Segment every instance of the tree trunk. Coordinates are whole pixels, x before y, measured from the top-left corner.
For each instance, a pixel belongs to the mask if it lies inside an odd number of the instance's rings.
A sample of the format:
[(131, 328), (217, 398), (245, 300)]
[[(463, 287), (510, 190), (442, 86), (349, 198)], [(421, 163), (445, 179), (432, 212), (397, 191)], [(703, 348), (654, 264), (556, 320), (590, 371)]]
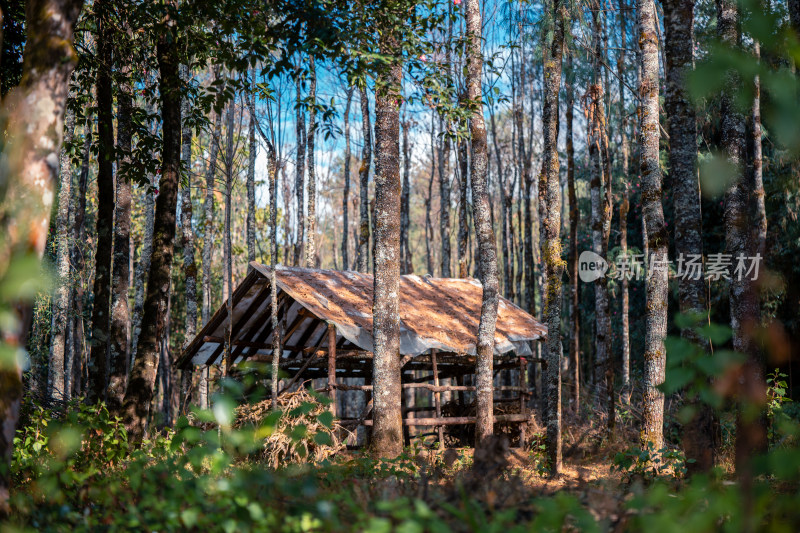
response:
[[(248, 258), (248, 273), (250, 269), (249, 262), (256, 260), (256, 212), (255, 189), (255, 168), (257, 148), (256, 139), (256, 128), (255, 101), (250, 109), (250, 117), (248, 129), (248, 165), (246, 182), (247, 198), (247, 212), (246, 227)], [(254, 80), (255, 84), (255, 72), (253, 72)], [(249, 97), (253, 98), (253, 94)]]
[(561, 257), (562, 251), (561, 234), (561, 195), (558, 147), (559, 94), (562, 70), (562, 57), (564, 34), (564, 10), (559, 0), (552, 0), (552, 14), (554, 18), (554, 30), (547, 51), (544, 67), (545, 93), (542, 114), (543, 135), (544, 139), (542, 173), (546, 211), (544, 226), (545, 241), (543, 250), (547, 276), (544, 304), (544, 314), (548, 327), (546, 347), (545, 387), (546, 403), (547, 448), (551, 475), (556, 476), (561, 473), (562, 463), (561, 440), (561, 356), (563, 349), (561, 342), (561, 315), (562, 293), (561, 279), (564, 271), (564, 262)]
[[(626, 0), (619, 0), (618, 23), (620, 30), (619, 50), (617, 60), (617, 73), (619, 85), (620, 141), (620, 163), (622, 176), (626, 178), (629, 174), (629, 157), (628, 120), (625, 99), (625, 85), (624, 80), (627, 40), (627, 7)], [(629, 330), (629, 281), (627, 276), (622, 276), (621, 285), (622, 367), (622, 388), (627, 398), (630, 394), (630, 353)], [(620, 253), (627, 257), (628, 252), (627, 237), (627, 216), (629, 208), (629, 179), (624, 179), (622, 199), (620, 206), (620, 217), (619, 221), (620, 233)]]
[[(663, 3), (664, 10), (666, 73), (665, 102), (670, 147), (669, 158), (670, 179), (673, 184), (675, 212), (675, 251), (681, 263), (691, 258), (702, 262), (703, 247), (702, 238), (702, 217), (697, 165), (696, 113), (687, 93), (687, 74), (693, 70), (694, 22), (694, 0), (668, 0)], [(695, 460), (686, 464), (690, 472), (708, 472), (715, 464), (715, 450), (713, 413), (707, 404), (695, 401), (698, 408), (696, 413), (688, 423), (684, 424), (683, 448), (687, 458)], [(702, 316), (707, 315), (704, 278), (700, 274), (679, 276), (679, 308), (681, 313), (696, 315), (695, 323), (699, 323)], [(682, 330), (682, 336), (693, 342), (701, 343), (692, 326)]]
[(664, 394), (657, 388), (664, 382), (666, 356), (664, 343), (667, 326), (668, 272), (666, 268), (668, 241), (661, 201), (662, 195), (662, 178), (659, 163), (659, 142), (660, 138), (658, 97), (659, 93), (657, 31), (656, 9), (653, 0), (637, 0), (641, 73), (639, 90), (640, 98), (640, 128), (639, 135), (640, 157), (640, 173), (642, 177), (642, 206), (644, 226), (647, 235), (648, 269), (646, 280), (646, 326), (644, 356), (644, 387), (641, 436), (644, 444), (650, 444), (656, 452), (663, 447), (663, 424)]
[(571, 395), (572, 407), (575, 414), (579, 413), (580, 407), (580, 381), (581, 377), (580, 360), (580, 291), (578, 269), (578, 234), (579, 212), (576, 195), (573, 132), (574, 84), (575, 72), (573, 68), (573, 54), (568, 51), (567, 60), (567, 74), (565, 82), (566, 106), (566, 140), (567, 178), (569, 209), (570, 259), (570, 290), (571, 304), (570, 327), (571, 331), (570, 338)]
[(431, 213), (433, 184), (436, 172), (436, 152), (435, 131), (436, 117), (431, 113), (431, 130), (430, 159), (431, 163), (427, 194), (425, 201), (425, 232), (426, 260), (427, 272), (430, 276), (434, 274), (434, 246), (433, 242), (435, 237)]
[(315, 142), (316, 120), (316, 74), (314, 57), (310, 55), (309, 60), (310, 75), (309, 90), (310, 107), (307, 140), (308, 180), (307, 185), (307, 201), (305, 259), (305, 267), (310, 268), (315, 268), (317, 258), (315, 238), (316, 238), (316, 188), (315, 165)]
[[(592, 177), (590, 186), (592, 211), (592, 244), (594, 253), (605, 258), (607, 255), (611, 213), (610, 196), (611, 179), (608, 169), (607, 138), (606, 134), (605, 95), (602, 78), (601, 62), (602, 47), (600, 13), (594, 11), (593, 16), (594, 44), (594, 80), (589, 92), (590, 106), (589, 116), (590, 142), (589, 150), (592, 166)], [(613, 379), (610, 348), (611, 326), (606, 278), (603, 276), (595, 281), (595, 353), (593, 371), (595, 388), (598, 401), (609, 400), (606, 406), (609, 417), (609, 428), (613, 425), (614, 416), (613, 395)]]
[(370, 238), (368, 181), (371, 162), (371, 154), (372, 146), (368, 96), (365, 87), (360, 87), (360, 100), (362, 119), (363, 148), (359, 173), (360, 214), (357, 262), (357, 270), (361, 272), (369, 272), (369, 242)]
[(350, 190), (350, 162), (351, 157), (350, 136), (350, 128), (349, 119), (354, 87), (347, 88), (347, 95), (344, 116), (344, 137), (345, 141), (344, 170), (344, 186), (342, 203), (343, 231), (341, 249), (343, 270), (350, 270), (350, 265), (348, 249), (349, 227), (349, 221), (348, 214)]
[(47, 397), (51, 401), (60, 402), (70, 398), (66, 388), (68, 381), (65, 376), (65, 364), (67, 348), (67, 328), (70, 305), (70, 292), (72, 281), (70, 259), (70, 235), (74, 214), (70, 209), (73, 176), (71, 159), (66, 148), (73, 142), (75, 126), (75, 110), (67, 110), (64, 128), (64, 146), (61, 150), (60, 159), (60, 182), (58, 198), (58, 207), (55, 227), (56, 235), (56, 262), (57, 286), (53, 299), (51, 329), (51, 343), (48, 370)]
[(294, 264), (299, 266), (303, 251), (305, 220), (304, 216), (305, 210), (304, 190), (306, 147), (306, 131), (305, 114), (302, 107), (300, 70), (296, 70), (296, 137), (297, 141), (296, 158), (296, 163), (295, 188), (297, 207), (296, 217), (297, 223), (297, 233), (294, 254)]
[[(376, 140), (374, 280), (374, 292), (373, 315), (374, 319), (373, 398), (373, 430), (371, 447), (373, 455), (390, 458), (399, 455), (402, 451), (401, 368), (399, 355), (400, 339), (400, 326), (398, 313), (400, 264), (400, 202), (401, 184), (399, 166), (399, 93), (402, 82), (402, 68), (397, 58), (387, 68), (385, 77), (376, 89), (376, 109), (375, 134)], [(391, 55), (396, 53), (397, 42), (390, 32), (381, 38), (381, 52)]]
[[(232, 254), (232, 203), (235, 153), (234, 146), (235, 121), (234, 119), (235, 103), (232, 99), (228, 104), (225, 121), (226, 135), (226, 141), (224, 157), (225, 167), (225, 192), (223, 240), (223, 288), (222, 292), (228, 317), (233, 317), (233, 294), (232, 265), (233, 261)], [(223, 357), (221, 367), (222, 375), (227, 376), (231, 364), (232, 336), (233, 320), (229, 320), (225, 332), (225, 339)]]
[(402, 125), (402, 145), (404, 168), (401, 198), (401, 241), (400, 245), (401, 249), (401, 274), (409, 274), (413, 272), (413, 267), (409, 242), (410, 220), (410, 169), (411, 163), (410, 158), (408, 138), (408, 131), (410, 127), (410, 120), (405, 120)]
[[(737, 474), (743, 482), (743, 490), (749, 492), (752, 481), (751, 459), (758, 453), (766, 449), (766, 429), (761, 419), (761, 408), (765, 402), (766, 386), (758, 345), (752, 335), (760, 320), (760, 312), (757, 291), (750, 277), (731, 275), (729, 296), (734, 349), (747, 357), (739, 380), (735, 459)], [(726, 74), (725, 90), (722, 95), (720, 105), (722, 128), (721, 148), (728, 162), (735, 170), (734, 180), (725, 196), (726, 252), (730, 254), (735, 265), (741, 258), (750, 257), (756, 252), (752, 228), (759, 224), (751, 217), (753, 189), (753, 179), (745, 177), (745, 117), (738, 111), (735, 100), (742, 82), (733, 70)], [(741, 47), (738, 4), (730, 0), (717, 0), (717, 25), (719, 38), (727, 46), (734, 49)]]
[[(58, 160), (64, 126), (63, 122), (69, 79), (76, 62), (76, 55), (72, 46), (74, 26), (82, 6), (81, 1), (47, 0), (30, 0), (26, 6), (26, 37), (22, 76), (19, 86), (11, 90), (4, 100), (0, 116), (6, 126), (3, 150), (4, 163), (0, 179), (0, 234), (0, 256), (7, 258), (0, 268), (0, 282), (6, 281), (7, 266), (22, 257), (32, 255), (41, 258), (45, 244), (57, 170), (52, 162)], [(3, 359), (0, 370), (0, 448), (0, 520), (9, 513), (9, 466), (13, 449), (13, 440), (23, 392), (20, 367), (14, 362)], [(22, 311), (22, 320), (0, 331), (0, 345), (12, 353), (25, 344), (25, 316), (31, 313)], [(0, 303), (4, 312), (13, 304), (3, 298)]]
[[(131, 122), (133, 107), (130, 84), (126, 80), (122, 85), (118, 94), (118, 147), (123, 157), (117, 162), (116, 185), (116, 197), (114, 231), (114, 246), (112, 276), (112, 297), (109, 352), (110, 374), (106, 394), (110, 411), (119, 412), (124, 398), (129, 362), (128, 348), (129, 344), (130, 312), (128, 298), (130, 274), (131, 187), (131, 180), (126, 171), (130, 161), (131, 141), (132, 135)], [(125, 76), (130, 75), (126, 68)]]
[[(185, 277), (185, 288), (186, 310), (184, 340), (184, 349), (192, 341), (196, 333), (197, 321), (197, 270), (195, 259), (193, 220), (192, 189), (192, 130), (186, 119), (190, 112), (188, 98), (183, 98), (181, 104), (181, 111), (183, 122), (182, 130), (181, 159), (184, 167), (188, 169), (186, 186), (181, 188), (181, 231), (183, 254), (183, 269)], [(190, 390), (192, 370), (184, 369), (181, 373), (181, 397), (180, 406), (182, 412), (186, 410)], [(182, 66), (182, 77), (187, 83), (192, 78), (188, 67)]]
[(98, 203), (96, 223), (97, 243), (95, 259), (95, 276), (93, 289), (92, 328), (91, 347), (88, 366), (89, 380), (86, 399), (90, 402), (97, 402), (105, 399), (108, 376), (108, 363), (111, 289), (111, 271), (112, 267), (114, 211), (114, 131), (113, 96), (111, 72), (114, 37), (112, 15), (112, 5), (106, 0), (101, 0), (94, 5), (98, 23), (98, 42), (97, 46), (98, 60), (96, 84), (98, 123), (98, 168), (97, 173)]
[(487, 168), (488, 160), (486, 131), (483, 114), (481, 79), (483, 61), (481, 51), (481, 14), (478, 0), (466, 0), (466, 64), (467, 104), (470, 109), (470, 131), (472, 143), (472, 156), (471, 167), (474, 223), (479, 249), (481, 279), (483, 287), (481, 314), (477, 336), (476, 351), (477, 355), (476, 384), (477, 407), (476, 412), (476, 444), (487, 440), (493, 433), (493, 363), (495, 330), (499, 297), (496, 246), (490, 218)]
[(139, 348), (131, 372), (124, 402), (124, 421), (132, 442), (140, 442), (144, 436), (158, 369), (160, 343), (166, 328), (174, 240), (176, 229), (176, 212), (180, 171), (181, 125), (181, 103), (177, 33), (174, 26), (159, 37), (156, 53), (159, 66), (162, 124), (162, 173), (160, 181), (154, 223), (153, 252), (148, 276), (147, 295), (143, 310), (142, 329), (139, 341)]
[(85, 287), (82, 275), (85, 269), (85, 232), (86, 194), (91, 153), (92, 138), (91, 123), (87, 122), (84, 127), (84, 133), (83, 158), (80, 171), (73, 179), (73, 193), (70, 209), (75, 214), (71, 229), (72, 237), (72, 244), (70, 252), (72, 270), (82, 276), (74, 281), (71, 290), (71, 297), (74, 309), (72, 324), (71, 354), (65, 362), (65, 379), (69, 381), (67, 392), (71, 398), (77, 396), (81, 393), (85, 342), (84, 311), (85, 305)]
[(443, 126), (442, 139), (442, 143), (439, 148), (438, 153), (439, 166), (440, 214), (441, 266), (441, 273), (442, 277), (451, 277), (451, 257), (450, 234), (450, 195), (451, 191), (449, 166), (450, 154), (450, 139), (447, 135), (447, 131)]
[[(216, 114), (214, 129), (210, 140), (209, 161), (205, 176), (204, 229), (202, 257), (203, 271), (203, 296), (201, 318), (202, 324), (207, 324), (211, 317), (212, 301), (212, 287), (211, 282), (212, 256), (214, 244), (214, 195), (220, 138), (222, 125), (222, 112)], [(207, 365), (201, 372), (198, 401), (200, 408), (207, 409), (209, 396), (209, 371)], [(214, 77), (218, 79), (219, 74), (217, 70)]]
[(468, 278), (468, 242), (469, 232), (467, 211), (468, 207), (467, 202), (469, 182), (469, 167), (467, 141), (462, 139), (458, 143), (459, 183), (458, 230), (457, 248), (458, 260), (458, 278)]
[(524, 273), (525, 290), (524, 295), (524, 307), (530, 313), (535, 314), (535, 268), (533, 256), (533, 227), (531, 209), (532, 179), (530, 154), (526, 153), (523, 131), (523, 111), (519, 103), (514, 112), (517, 129), (518, 156), (520, 160), (521, 172), (521, 184), (524, 188), (524, 194), (522, 200), (524, 213), (520, 228), (520, 233), (525, 235), (520, 238), (523, 242), (523, 260), (524, 268), (519, 271)]

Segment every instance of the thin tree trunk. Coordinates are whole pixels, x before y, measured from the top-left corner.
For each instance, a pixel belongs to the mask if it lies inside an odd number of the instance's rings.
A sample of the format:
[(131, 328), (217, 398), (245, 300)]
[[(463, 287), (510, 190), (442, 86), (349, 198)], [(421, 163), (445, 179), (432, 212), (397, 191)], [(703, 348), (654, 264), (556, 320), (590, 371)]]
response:
[(561, 80), (565, 13), (559, 0), (552, 0), (552, 14), (554, 18), (554, 30), (548, 48), (544, 66), (545, 96), (542, 113), (543, 136), (544, 140), (542, 171), (546, 216), (544, 223), (545, 242), (543, 251), (547, 277), (544, 304), (544, 314), (548, 327), (546, 349), (545, 388), (546, 404), (547, 448), (551, 475), (556, 476), (561, 473), (562, 463), (561, 440), (561, 356), (563, 349), (561, 342), (561, 315), (562, 293), (561, 279), (564, 271), (564, 262), (561, 257), (562, 251), (561, 234), (561, 197), (558, 148), (559, 93)]
[(440, 213), (441, 267), (441, 273), (442, 277), (451, 277), (451, 257), (450, 234), (450, 195), (451, 191), (449, 165), (450, 161), (450, 145), (451, 141), (447, 134), (446, 122), (442, 126), (442, 143), (439, 148), (438, 152), (439, 168)]
[(92, 140), (91, 123), (87, 122), (84, 128), (84, 135), (83, 158), (80, 171), (73, 179), (73, 194), (70, 210), (74, 212), (74, 218), (71, 229), (72, 237), (72, 244), (70, 252), (73, 272), (79, 273), (80, 278), (73, 281), (71, 294), (74, 310), (73, 314), (71, 355), (65, 363), (65, 376), (70, 382), (67, 387), (67, 391), (71, 398), (80, 395), (82, 384), (85, 338), (84, 318), (85, 298), (85, 287), (83, 278), (85, 267), (85, 230), (86, 196)]
[(468, 167), (469, 163), (468, 159), (467, 140), (460, 140), (458, 144), (459, 182), (458, 231), (457, 247), (458, 261), (458, 278), (468, 278), (468, 239), (469, 233), (467, 209), (468, 185), (469, 187), (468, 174), (469, 174)]
[[(600, 13), (593, 12), (593, 24), (595, 45), (594, 66), (594, 80), (589, 92), (590, 103), (590, 143), (589, 150), (592, 166), (591, 193), (592, 215), (592, 244), (594, 253), (605, 258), (607, 254), (610, 223), (610, 204), (607, 200), (610, 187), (610, 176), (607, 171), (606, 118), (604, 104), (605, 99), (601, 67), (602, 41), (600, 34)], [(594, 380), (598, 402), (608, 398), (612, 391), (610, 386), (611, 368), (610, 340), (611, 328), (606, 277), (601, 277), (594, 283), (595, 291), (595, 339)], [(607, 406), (610, 425), (612, 420), (613, 404)]]
[(430, 163), (431, 163), (429, 175), (427, 194), (425, 198), (425, 232), (426, 260), (427, 272), (430, 276), (434, 274), (434, 240), (435, 236), (431, 213), (433, 184), (435, 179), (436, 171), (436, 152), (435, 129), (436, 120), (435, 116), (431, 113), (430, 148)]
[(113, 167), (114, 141), (113, 93), (111, 76), (113, 43), (113, 35), (112, 6), (108, 0), (101, 0), (94, 5), (98, 20), (98, 61), (96, 83), (98, 118), (98, 169), (97, 173), (98, 203), (96, 223), (97, 243), (95, 261), (95, 276), (93, 289), (92, 328), (91, 347), (88, 366), (89, 380), (86, 399), (90, 402), (97, 402), (105, 399), (108, 376), (108, 365), (110, 313), (114, 212), (114, 171)]
[(271, 203), (270, 214), (270, 227), (271, 241), (270, 264), (271, 268), (270, 275), (271, 305), (270, 304), (271, 325), (273, 333), (273, 343), (271, 373), (271, 386), (272, 410), (277, 409), (277, 402), (279, 379), (279, 368), (282, 352), (283, 331), (278, 319), (278, 288), (276, 278), (276, 269), (278, 248), (277, 239), (277, 162), (274, 144), (268, 143), (268, 164), (270, 199)]
[(481, 86), (481, 75), (483, 60), (481, 52), (481, 14), (478, 0), (467, 0), (466, 11), (466, 63), (467, 104), (470, 109), (470, 130), (472, 142), (472, 156), (471, 167), (474, 223), (479, 245), (480, 270), (483, 287), (481, 314), (477, 337), (476, 350), (477, 357), (476, 382), (477, 407), (476, 412), (476, 443), (483, 442), (493, 434), (493, 363), (495, 331), (499, 298), (496, 246), (490, 218), (487, 168), (488, 158), (486, 130), (484, 121)]
[[(250, 117), (248, 129), (248, 165), (246, 182), (247, 200), (247, 212), (246, 227), (248, 258), (248, 272), (250, 269), (249, 262), (256, 260), (256, 211), (255, 188), (255, 168), (257, 148), (256, 137), (256, 127), (255, 102), (254, 101), (250, 109)], [(253, 74), (255, 79), (255, 71)]]
[(350, 162), (351, 157), (350, 134), (350, 126), (349, 119), (354, 87), (348, 87), (344, 116), (344, 137), (345, 141), (344, 168), (344, 186), (342, 203), (343, 229), (341, 249), (342, 261), (342, 270), (350, 270), (349, 252), (348, 254), (349, 223), (348, 214), (350, 190)]
[[(621, 173), (626, 178), (629, 174), (629, 156), (628, 123), (627, 112), (625, 102), (625, 85), (624, 80), (627, 40), (627, 7), (626, 0), (619, 0), (618, 21), (620, 32), (620, 38), (617, 62), (617, 73), (619, 84), (620, 140), (620, 157)], [(630, 394), (630, 351), (629, 328), (629, 281), (627, 276), (623, 276), (621, 282), (622, 362), (622, 388), (627, 398)], [(629, 208), (629, 180), (624, 180), (622, 199), (620, 206), (620, 243), (621, 253), (627, 257), (628, 252), (627, 237), (627, 216)]]
[(657, 387), (664, 382), (666, 356), (664, 342), (667, 326), (668, 273), (665, 267), (667, 258), (668, 236), (665, 226), (662, 204), (662, 178), (659, 163), (659, 102), (658, 54), (655, 5), (653, 0), (637, 0), (641, 70), (641, 77), (639, 86), (641, 126), (639, 134), (640, 158), (640, 173), (642, 177), (642, 209), (649, 256), (646, 284), (646, 324), (644, 355), (644, 387), (641, 436), (644, 443), (649, 444), (657, 451), (663, 447), (663, 426), (664, 394)]
[(297, 206), (296, 216), (297, 226), (297, 233), (294, 254), (294, 264), (299, 266), (302, 255), (303, 247), (305, 238), (304, 234), (305, 222), (304, 214), (305, 212), (305, 184), (306, 132), (305, 114), (301, 104), (302, 100), (301, 95), (301, 83), (299, 69), (296, 71), (297, 79), (295, 80), (296, 86), (296, 140), (297, 138), (296, 159), (295, 190)]
[(525, 290), (524, 295), (524, 306), (528, 312), (535, 313), (535, 269), (533, 255), (533, 228), (531, 210), (532, 179), (530, 154), (526, 153), (523, 131), (523, 111), (520, 103), (514, 112), (517, 129), (518, 156), (521, 161), (521, 183), (524, 187), (524, 194), (522, 200), (524, 217), (521, 221), (520, 232), (523, 236), (523, 260), (524, 268), (519, 271), (524, 273)]
[(172, 26), (160, 36), (156, 49), (160, 75), (160, 82), (162, 126), (162, 170), (154, 222), (153, 252), (149, 273), (138, 352), (132, 368), (124, 402), (124, 420), (131, 442), (139, 442), (144, 436), (159, 363), (159, 348), (166, 329), (174, 240), (176, 229), (176, 211), (180, 176), (181, 104), (177, 32)]
[(580, 413), (580, 381), (581, 377), (580, 360), (580, 291), (578, 269), (578, 235), (579, 211), (576, 197), (573, 131), (574, 87), (575, 72), (573, 66), (573, 54), (568, 51), (567, 60), (567, 74), (565, 82), (566, 106), (566, 140), (567, 178), (569, 209), (570, 259), (570, 289), (571, 305), (570, 342), (571, 398), (574, 414)]
[[(222, 112), (216, 114), (214, 129), (210, 140), (209, 161), (205, 176), (204, 229), (202, 257), (203, 271), (203, 295), (201, 319), (204, 325), (211, 319), (212, 300), (212, 286), (211, 282), (212, 256), (214, 244), (214, 191), (216, 183), (216, 176), (220, 138), (222, 125)], [(209, 405), (209, 370), (206, 365), (201, 372), (198, 401), (200, 408), (207, 409)], [(219, 77), (219, 72), (215, 71), (215, 79)]]
[[(128, 292), (130, 280), (130, 257), (131, 203), (132, 199), (131, 180), (126, 168), (130, 162), (131, 141), (132, 137), (131, 123), (133, 107), (130, 82), (125, 81), (118, 94), (118, 147), (122, 154), (122, 159), (118, 160), (116, 179), (116, 197), (114, 231), (114, 245), (112, 275), (112, 297), (109, 350), (110, 374), (106, 395), (110, 411), (119, 412), (124, 398), (129, 362), (128, 350), (131, 320), (128, 298)], [(126, 68), (125, 76), (130, 75)]]
[[(373, 391), (373, 430), (371, 446), (373, 455), (393, 458), (402, 452), (403, 440), (402, 430), (400, 344), (400, 325), (398, 313), (400, 265), (400, 201), (401, 183), (399, 165), (400, 154), (399, 123), (399, 97), (402, 81), (402, 66), (395, 58), (376, 89), (376, 109), (375, 134), (376, 140), (374, 280), (373, 322), (374, 326)], [(390, 32), (382, 36), (381, 51), (386, 54), (396, 54), (397, 42)]]
[[(234, 119), (235, 103), (232, 99), (228, 104), (225, 121), (226, 133), (226, 141), (224, 157), (225, 165), (225, 195), (223, 241), (223, 298), (225, 302), (228, 317), (233, 317), (232, 290), (233, 281), (232, 262), (232, 206), (234, 163), (235, 156), (234, 149), (234, 135), (235, 123)], [(225, 339), (223, 357), (221, 368), (223, 376), (227, 376), (231, 365), (232, 335), (233, 320), (231, 318), (227, 324), (225, 331)]]
[[(181, 101), (183, 122), (181, 152), (181, 159), (184, 166), (188, 171), (186, 178), (186, 186), (181, 189), (181, 231), (183, 254), (183, 268), (185, 279), (186, 314), (184, 330), (184, 348), (192, 341), (196, 333), (197, 321), (197, 267), (195, 261), (193, 218), (193, 209), (191, 192), (193, 171), (192, 170), (192, 130), (186, 119), (189, 113), (189, 101), (186, 97)], [(186, 410), (190, 393), (192, 371), (184, 368), (181, 372), (181, 397), (180, 402), (181, 412)], [(185, 81), (189, 81), (191, 74), (188, 67), (181, 66), (182, 76)]]
[(305, 261), (305, 266), (310, 269), (316, 266), (317, 255), (315, 239), (316, 235), (316, 187), (315, 164), (315, 142), (316, 120), (316, 74), (314, 57), (310, 55), (309, 60), (310, 75), (309, 90), (310, 107), (307, 140), (307, 163), (308, 167), (306, 228)]
[(401, 241), (400, 245), (401, 249), (401, 274), (409, 274), (413, 272), (412, 260), (409, 242), (410, 222), (410, 165), (411, 167), (408, 138), (408, 131), (410, 127), (410, 120), (405, 120), (402, 124), (402, 149), (404, 166), (401, 199)]
[(359, 173), (360, 214), (357, 264), (357, 270), (361, 272), (369, 272), (369, 242), (370, 238), (368, 181), (371, 162), (371, 154), (372, 146), (368, 96), (365, 87), (360, 87), (360, 100), (362, 119), (363, 148)]
[(60, 182), (58, 200), (58, 207), (55, 227), (56, 235), (56, 263), (58, 283), (53, 299), (51, 329), (51, 343), (48, 370), (47, 396), (50, 401), (60, 402), (69, 398), (66, 385), (68, 381), (65, 376), (65, 355), (67, 351), (67, 329), (70, 306), (70, 290), (72, 282), (70, 267), (70, 235), (74, 214), (70, 209), (70, 202), (73, 194), (72, 187), (73, 178), (72, 165), (67, 148), (73, 142), (75, 126), (75, 110), (67, 110), (64, 128), (64, 145), (61, 150), (60, 159)]

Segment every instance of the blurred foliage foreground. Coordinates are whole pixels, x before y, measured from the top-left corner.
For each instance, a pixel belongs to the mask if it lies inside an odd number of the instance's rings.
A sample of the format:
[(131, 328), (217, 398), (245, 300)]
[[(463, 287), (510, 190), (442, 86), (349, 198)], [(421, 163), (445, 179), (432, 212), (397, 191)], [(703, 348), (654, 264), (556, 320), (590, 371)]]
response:
[[(769, 453), (754, 462), (758, 476), (746, 491), (723, 470), (685, 480), (679, 452), (628, 449), (613, 456), (608, 451), (598, 460), (615, 464), (613, 480), (584, 482), (553, 492), (553, 486), (530, 481), (541, 476), (534, 466), (542, 455), (536, 446), (512, 468), (507, 443), (494, 442), (471, 455), (451, 449), (442, 454), (414, 447), (393, 461), (378, 461), (363, 453), (321, 454), (317, 448), (335, 445), (331, 437), (337, 423), (325, 407), (328, 399), (304, 391), (304, 402), (286, 402), (278, 411), (266, 411), (256, 420), (251, 409), (242, 410), (231, 394), (217, 396), (211, 411), (197, 411), (140, 446), (131, 446), (119, 418), (110, 416), (105, 406), (70, 405), (65, 414), (55, 414), (31, 403), (26, 404), (23, 423), (17, 433), (13, 463), (14, 487), (10, 521), (0, 525), (2, 531), (49, 530), (252, 531), (519, 531), (797, 531), (800, 524), (798, 424), (788, 416), (778, 416), (782, 402), (772, 402), (773, 444)], [(285, 461), (276, 469), (268, 464), (276, 441)], [(771, 390), (780, 395), (780, 378)]]
[[(686, 462), (679, 448), (681, 420), (692, 415), (693, 407), (685, 402), (668, 414), (666, 449), (622, 448), (635, 441), (638, 423), (627, 405), (619, 402), (616, 433), (608, 436), (599, 412), (587, 403), (581, 418), (564, 422), (571, 428), (588, 429), (597, 445), (579, 465), (600, 465), (605, 474), (588, 481), (581, 474), (573, 483), (547, 482), (541, 435), (534, 435), (528, 451), (510, 451), (506, 439), (495, 437), (475, 450), (429, 450), (417, 444), (394, 460), (375, 460), (364, 452), (345, 452), (346, 433), (328, 409), (329, 399), (309, 389), (283, 395), (274, 411), (268, 401), (244, 401), (247, 382), (258, 382), (257, 374), (244, 374), (242, 382), (228, 379), (214, 398), (210, 411), (196, 410), (137, 447), (130, 443), (123, 424), (102, 405), (86, 405), (78, 400), (53, 413), (27, 397), (14, 444), (12, 514), (0, 531), (52, 530), (247, 531), (503, 531), (629, 531), (668, 532), (765, 531), (800, 531), (800, 417), (794, 403), (786, 398), (784, 376), (776, 371), (768, 376), (768, 403), (759, 407), (769, 421), (770, 451), (752, 461), (754, 476), (741, 483), (725, 464), (709, 474), (686, 477)], [(717, 350), (711, 354), (702, 348), (709, 341), (723, 345), (730, 338), (730, 329), (679, 316), (682, 327), (695, 327), (697, 344), (675, 337), (667, 338), (668, 366), (663, 391), (670, 397), (683, 394), (713, 407), (723, 432), (722, 453), (730, 457), (735, 440), (732, 419), (737, 412), (721, 384), (743, 359), (733, 351)]]

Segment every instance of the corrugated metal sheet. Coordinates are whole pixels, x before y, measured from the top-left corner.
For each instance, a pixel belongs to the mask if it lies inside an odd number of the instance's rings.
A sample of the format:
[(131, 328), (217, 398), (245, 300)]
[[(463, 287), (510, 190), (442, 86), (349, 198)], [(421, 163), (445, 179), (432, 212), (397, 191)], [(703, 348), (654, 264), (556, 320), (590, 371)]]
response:
[[(277, 267), (276, 272), (277, 287), (288, 297), (285, 302), (278, 293), (286, 332), (284, 357), (299, 353), (299, 349), (325, 344), (326, 323), (335, 324), (339, 346), (348, 345), (368, 351), (373, 349), (372, 326), (373, 276), (357, 272), (308, 269), (295, 267)], [(399, 307), (402, 355), (418, 355), (433, 349), (446, 352), (474, 355), (482, 297), (482, 286), (477, 280), (422, 277), (414, 275), (401, 276)], [(234, 295), (234, 362), (256, 354), (269, 354), (272, 334), (269, 328), (271, 297), (264, 297), (269, 291), (269, 268), (254, 262), (253, 270)], [(494, 351), (498, 355), (514, 350), (518, 356), (532, 354), (531, 342), (546, 335), (547, 329), (532, 316), (504, 298), (500, 298)], [(218, 363), (221, 357), (221, 342), (228, 325), (223, 306), (189, 346), (178, 364), (182, 366), (190, 359), (195, 364)]]

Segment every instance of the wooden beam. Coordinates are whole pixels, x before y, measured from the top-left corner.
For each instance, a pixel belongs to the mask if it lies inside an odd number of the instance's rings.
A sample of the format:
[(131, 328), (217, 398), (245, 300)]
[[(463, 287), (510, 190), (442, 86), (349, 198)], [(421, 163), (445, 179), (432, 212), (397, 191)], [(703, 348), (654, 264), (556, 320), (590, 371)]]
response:
[(330, 390), (329, 394), (332, 401), (333, 411), (334, 416), (337, 416), (336, 379), (336, 331), (335, 326), (331, 323), (329, 323), (327, 328), (328, 338), (328, 385)]
[[(439, 378), (437, 362), (437, 350), (431, 350), (431, 358), (433, 374), (434, 387), (438, 389), (440, 384), (439, 382)], [(442, 415), (441, 406), (441, 392), (437, 390), (434, 393), (434, 401), (436, 417), (440, 419)], [(444, 448), (444, 443), (443, 428), (441, 425), (437, 427), (438, 440), (440, 449)]]
[[(176, 363), (179, 368), (184, 368), (199, 349), (203, 342), (202, 338), (203, 334), (211, 333), (217, 329), (227, 316), (227, 309), (224, 304), (214, 313), (208, 323), (203, 327), (198, 335), (192, 340)], [(259, 279), (263, 279), (262, 275), (252, 270), (234, 291), (233, 296), (233, 300), (234, 306), (241, 298)]]

